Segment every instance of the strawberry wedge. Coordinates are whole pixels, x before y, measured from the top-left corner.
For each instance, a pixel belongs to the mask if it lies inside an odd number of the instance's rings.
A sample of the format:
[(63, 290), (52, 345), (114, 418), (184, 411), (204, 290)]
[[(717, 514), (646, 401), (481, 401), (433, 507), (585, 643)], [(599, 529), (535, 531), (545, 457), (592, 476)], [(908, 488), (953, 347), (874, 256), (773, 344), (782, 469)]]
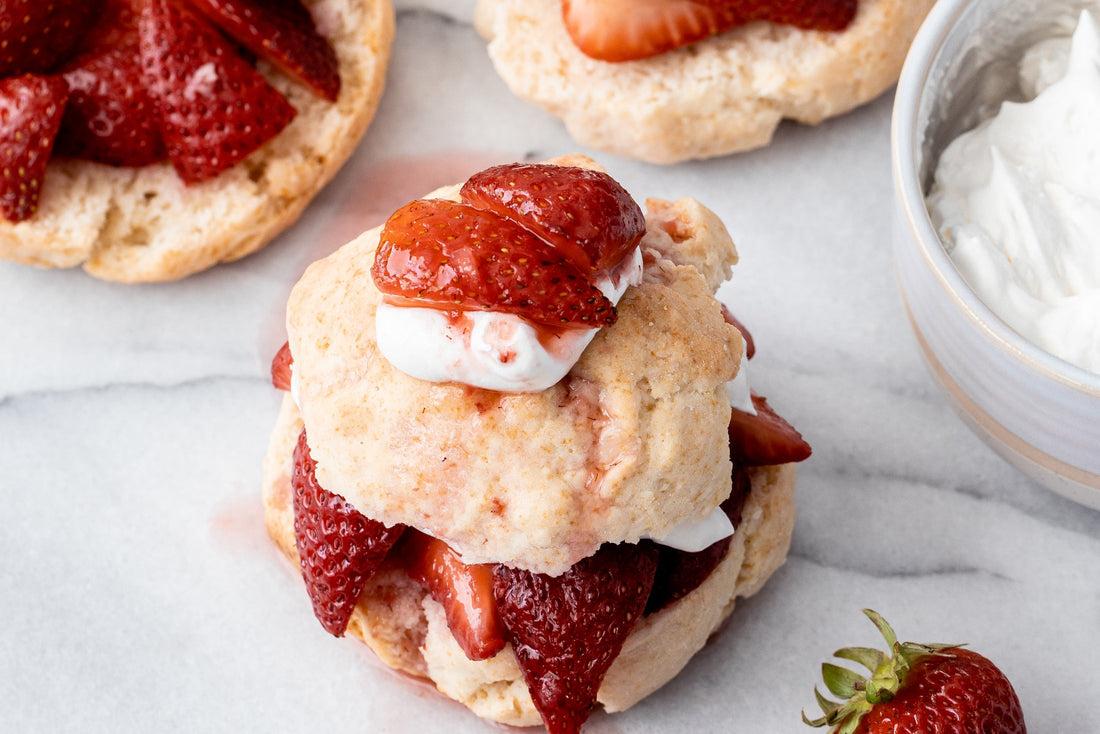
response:
[(69, 93), (66, 83), (61, 78), (29, 74), (0, 80), (0, 211), (9, 221), (18, 222), (31, 218), (37, 209), (47, 165), (63, 116)]
[(150, 0), (143, 9), (139, 21), (141, 57), (148, 92), (153, 101), (169, 157), (178, 174), (186, 184), (194, 184), (210, 179), (238, 163), (281, 131), (296, 116), (296, 109), (237, 53), (230, 42), (198, 14), (168, 0)]
[(493, 564), (467, 564), (443, 541), (416, 531), (407, 530), (402, 543), (401, 552), (408, 574), (426, 587), (435, 601), (444, 606), (449, 628), (459, 645), (470, 660), (483, 660), (493, 656), (505, 646), (504, 633), (498, 617), (493, 591)]
[(294, 453), (294, 464), (292, 477), (295, 539), (304, 579), (316, 616), (326, 630), (336, 637), (343, 635), (366, 582), (377, 570), (389, 550), (404, 530), (404, 526), (388, 527), (364, 516), (343, 498), (326, 490), (318, 484), (315, 474), (316, 464), (310, 454), (305, 431), (302, 431)]
[(757, 415), (732, 408), (729, 427), (730, 453), (734, 462), (746, 466), (763, 466), (803, 461), (811, 455), (811, 448), (798, 431), (772, 409), (765, 398), (752, 393), (752, 401)]
[(270, 62), (291, 78), (310, 88), (321, 97), (330, 101), (336, 101), (341, 87), (337, 57), (331, 45), (317, 30), (309, 10), (297, 0), (265, 0), (261, 3), (254, 0), (189, 0), (190, 4), (203, 13), (208, 19), (236, 41), (254, 53)]

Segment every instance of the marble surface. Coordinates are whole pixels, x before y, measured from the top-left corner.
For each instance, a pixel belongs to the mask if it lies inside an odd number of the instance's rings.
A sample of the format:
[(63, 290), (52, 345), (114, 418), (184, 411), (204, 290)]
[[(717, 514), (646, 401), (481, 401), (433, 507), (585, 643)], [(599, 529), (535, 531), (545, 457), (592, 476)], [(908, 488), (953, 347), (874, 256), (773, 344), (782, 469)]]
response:
[[(398, 1), (398, 34), (381, 109), (353, 159), (295, 227), (258, 255), (170, 285), (124, 286), (98, 282), (77, 271), (44, 271), (0, 263), (0, 448), (4, 513), (0, 550), (0, 732), (338, 731), (475, 733), (497, 730), (426, 687), (387, 672), (361, 644), (329, 637), (314, 621), (300, 583), (263, 534), (259, 496), (261, 464), (279, 398), (268, 382), (268, 362), (282, 340), (283, 303), (305, 265), (432, 186), (460, 179), (488, 162), (580, 151), (557, 121), (513, 97), (496, 75), (469, 20), (471, 3)], [(669, 685), (624, 715), (595, 714), (585, 731), (615, 733), (714, 731), (806, 732), (799, 710), (813, 711), (819, 664), (841, 645), (877, 643), (875, 630), (858, 610), (870, 606), (888, 616), (903, 639), (968, 643), (1000, 664), (1017, 688), (1032, 732), (1100, 732), (1100, 667), (1100, 513), (1072, 504), (1015, 472), (969, 432), (937, 391), (920, 360), (898, 297), (889, 246), (892, 193), (889, 165), (889, 94), (853, 113), (814, 128), (785, 124), (770, 147), (759, 152), (664, 168), (596, 154), (636, 197), (693, 195), (724, 217), (743, 259), (721, 293), (757, 338), (753, 383), (812, 443), (815, 455), (801, 467), (797, 521), (789, 560), (759, 595), (741, 603), (729, 626)]]

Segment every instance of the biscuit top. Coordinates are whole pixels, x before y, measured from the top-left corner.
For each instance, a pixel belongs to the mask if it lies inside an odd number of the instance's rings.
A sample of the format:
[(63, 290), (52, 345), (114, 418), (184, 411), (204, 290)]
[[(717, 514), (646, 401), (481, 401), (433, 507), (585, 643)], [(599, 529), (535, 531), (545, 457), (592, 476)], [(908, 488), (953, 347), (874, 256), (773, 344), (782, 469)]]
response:
[[(675, 202), (647, 201), (647, 233), (641, 244), (645, 263), (644, 282), (628, 290), (619, 303), (617, 323), (599, 333), (566, 378), (546, 391), (523, 394), (502, 393), (455, 384), (420, 381), (397, 370), (377, 351), (373, 321), (381, 298), (369, 274), (381, 228), (370, 230), (329, 257), (312, 265), (294, 288), (288, 304), (287, 324), (301, 411), (321, 486), (346, 498), (367, 516), (387, 524), (406, 523), (449, 542), (468, 563), (498, 562), (556, 575), (595, 551), (602, 542), (635, 542), (645, 535), (659, 538), (680, 522), (704, 519), (730, 492), (732, 466), (728, 454), (729, 405), (724, 384), (736, 375), (744, 346), (739, 332), (725, 321), (713, 292), (737, 257), (733, 244), (718, 218), (690, 198)], [(458, 186), (433, 192), (434, 198), (456, 198)], [(551, 162), (594, 165), (574, 158)]]

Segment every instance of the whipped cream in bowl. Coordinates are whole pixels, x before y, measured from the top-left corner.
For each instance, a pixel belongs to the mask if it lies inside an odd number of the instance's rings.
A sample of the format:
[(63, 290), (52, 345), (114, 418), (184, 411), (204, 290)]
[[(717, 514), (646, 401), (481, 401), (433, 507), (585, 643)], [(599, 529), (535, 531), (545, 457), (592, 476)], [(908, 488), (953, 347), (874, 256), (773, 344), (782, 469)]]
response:
[[(1083, 8), (1100, 18), (1100, 2), (1061, 0), (939, 0), (914, 41), (898, 84), (892, 124), (892, 158), (897, 200), (894, 245), (898, 281), (916, 343), (935, 381), (969, 428), (1009, 462), (1045, 486), (1084, 504), (1100, 508), (1100, 371), (1093, 368), (1100, 314), (1096, 293), (1100, 243), (1096, 236), (1096, 184), (1100, 174), (1100, 147), (1090, 135), (1095, 116), (1089, 95), (1072, 91), (1095, 84), (1097, 62), (1085, 36), (1096, 33), (1090, 18), (1080, 21)], [(1065, 55), (1075, 28), (1082, 37), (1074, 52)]]
[(963, 277), (987, 306), (1025, 338), (1053, 355), (1100, 375), (1100, 125), (1100, 34), (1093, 16), (1085, 10), (1071, 40), (1047, 39), (1029, 49), (1021, 63), (1021, 88), (1036, 93), (1029, 102), (1006, 101), (995, 116), (951, 142), (940, 157), (928, 201), (929, 210), (948, 251)]

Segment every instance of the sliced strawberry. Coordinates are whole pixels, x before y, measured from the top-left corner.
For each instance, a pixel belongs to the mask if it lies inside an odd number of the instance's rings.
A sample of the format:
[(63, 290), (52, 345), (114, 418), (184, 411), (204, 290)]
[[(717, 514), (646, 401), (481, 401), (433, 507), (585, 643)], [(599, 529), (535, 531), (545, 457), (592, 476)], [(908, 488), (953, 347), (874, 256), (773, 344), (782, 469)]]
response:
[(562, 9), (565, 26), (574, 42), (583, 53), (598, 60), (613, 62), (627, 61), (651, 57), (723, 32), (735, 24), (725, 19), (725, 10), (705, 6), (688, 0), (563, 0)]
[(254, 0), (188, 0), (227, 34), (257, 55), (266, 59), (293, 79), (307, 86), (324, 99), (335, 102), (340, 92), (340, 80), (337, 57), (330, 43), (318, 32), (309, 10), (297, 0), (265, 0), (261, 3)]
[(64, 67), (63, 74), (71, 92), (57, 146), (58, 154), (91, 160), (117, 166), (141, 167), (165, 158), (165, 150), (151, 101), (145, 91), (142, 69), (136, 45), (106, 50), (77, 58)]
[(417, 200), (401, 208), (387, 219), (371, 273), (380, 292), (399, 298), (412, 299), (414, 305), (457, 310), (489, 310), (516, 314), (534, 322), (561, 327), (598, 327), (612, 325), (617, 317), (613, 304), (590, 283), (586, 274), (566, 260), (554, 247), (525, 228), (494, 213), (465, 204), (442, 200)]
[(22, 221), (32, 216), (37, 209), (47, 165), (62, 119), (69, 93), (65, 81), (61, 78), (27, 74), (0, 80), (0, 171), (4, 172), (0, 180), (0, 211), (6, 219), (15, 222)]
[(773, 23), (790, 25), (800, 28), (827, 31), (841, 31), (850, 24), (858, 8), (858, 0), (692, 0), (700, 4), (721, 9), (729, 9), (743, 14), (746, 20), (765, 20)]
[(740, 462), (747, 466), (760, 466), (802, 461), (811, 455), (811, 447), (803, 439), (800, 433), (771, 409), (765, 398), (753, 393), (752, 399), (757, 415), (732, 408), (729, 430), (731, 456), (736, 464)]
[(168, 0), (148, 0), (140, 17), (141, 58), (148, 92), (154, 103), (169, 157), (182, 180), (189, 185), (204, 181), (233, 166), (280, 132), (297, 113), (290, 103), (241, 57), (224, 37), (197, 14)]
[(745, 354), (747, 359), (751, 359), (755, 354), (755, 350), (754, 341), (751, 334), (740, 320), (735, 317), (730, 309), (724, 304), (722, 304), (722, 313), (726, 322), (732, 325), (739, 330), (745, 343)]
[(648, 58), (707, 38), (753, 21), (764, 20), (823, 30), (840, 30), (846, 27), (854, 16), (857, 0), (714, 0), (710, 2), (691, 0), (563, 0), (563, 21), (574, 42), (583, 53), (598, 60), (617, 62)]
[(493, 656), (505, 646), (504, 632), (499, 619), (493, 594), (493, 564), (465, 564), (455, 552), (443, 541), (410, 529), (405, 532), (400, 548), (401, 556), (409, 575), (427, 588), (434, 599), (443, 606), (451, 632), (470, 660), (483, 660)]
[(587, 273), (612, 268), (639, 243), (646, 230), (644, 213), (623, 187), (606, 173), (577, 167), (515, 163), (492, 167), (472, 176), (460, 190), (463, 200), (479, 208), (489, 209), (530, 229), (555, 246), (575, 264)]
[(601, 682), (643, 610), (652, 586), (657, 563), (654, 545), (603, 545), (596, 554), (584, 559), (557, 578), (498, 565), (494, 573), (494, 591), (501, 616), (536, 707), (542, 717), (549, 734), (576, 734), (591, 712)]
[(40, 73), (50, 71), (60, 61), (67, 59), (77, 42), (92, 24), (102, 8), (102, 0), (7, 0), (0, 4), (0, 77), (14, 76), (25, 73)]
[(81, 38), (74, 50), (73, 57), (116, 49), (129, 48), (137, 55), (139, 42), (138, 33), (138, 20), (144, 0), (104, 0), (102, 11), (88, 30)]
[[(691, 552), (665, 546), (658, 546), (659, 559), (653, 587), (645, 609), (645, 614), (651, 614), (682, 598), (695, 589), (704, 581), (727, 555), (732, 537), (728, 537), (717, 541), (701, 551)], [(730, 496), (719, 505), (736, 529), (740, 523), (744, 505), (751, 491), (751, 481), (746, 468), (735, 463), (732, 475), (732, 487)]]
[(292, 368), (293, 360), (288, 341), (277, 352), (271, 364), (271, 376), (274, 387), (281, 390), (289, 391), (291, 386)]
[(341, 497), (325, 490), (317, 482), (315, 474), (316, 463), (310, 455), (305, 431), (302, 431), (294, 453), (294, 466), (292, 476), (295, 538), (303, 575), (316, 616), (326, 630), (336, 636), (342, 636), (367, 580), (376, 570), (403, 531), (404, 526), (388, 527), (363, 515)]

